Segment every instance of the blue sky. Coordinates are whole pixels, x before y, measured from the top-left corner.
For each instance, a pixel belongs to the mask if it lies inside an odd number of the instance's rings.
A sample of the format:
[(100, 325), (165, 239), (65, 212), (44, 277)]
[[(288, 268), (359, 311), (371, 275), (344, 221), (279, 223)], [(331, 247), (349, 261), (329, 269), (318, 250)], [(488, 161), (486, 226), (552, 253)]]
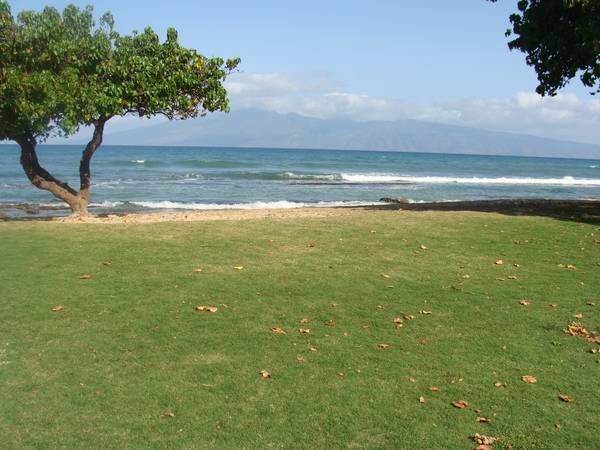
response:
[[(345, 117), (362, 120), (410, 118), (587, 142), (600, 143), (600, 100), (593, 99), (576, 79), (558, 98), (540, 100), (534, 93), (536, 78), (533, 70), (525, 65), (523, 54), (508, 51), (504, 32), (509, 26), (508, 17), (516, 8), (516, 0), (501, 0), (496, 4), (481, 0), (428, 0), (419, 2), (403, 0), (210, 1), (173, 0), (169, 2), (150, 0), (45, 1), (10, 0), (13, 11), (36, 9), (48, 3), (60, 8), (69, 3), (80, 5), (93, 4), (98, 15), (109, 9), (115, 17), (117, 29), (124, 34), (149, 25), (162, 35), (169, 26), (177, 28), (182, 44), (196, 48), (207, 56), (242, 57), (241, 71), (229, 83), (233, 107), (254, 107), (283, 112), (294, 112), (319, 117)], [(124, 120), (119, 127), (139, 126), (134, 120)]]

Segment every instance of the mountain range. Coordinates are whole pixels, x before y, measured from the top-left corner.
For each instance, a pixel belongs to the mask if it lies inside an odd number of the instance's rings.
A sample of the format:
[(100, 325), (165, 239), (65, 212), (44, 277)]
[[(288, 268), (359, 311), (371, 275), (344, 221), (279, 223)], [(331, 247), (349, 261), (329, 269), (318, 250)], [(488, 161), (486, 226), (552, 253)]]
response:
[(527, 135), (516, 134), (412, 120), (359, 122), (347, 119), (322, 119), (303, 116), (295, 113), (282, 114), (260, 110), (245, 109), (232, 112), (228, 114), (219, 113), (196, 119), (166, 122), (126, 131), (110, 133), (110, 122), (107, 127), (105, 143), (115, 145), (214, 146), (367, 150), (504, 155), (566, 157), (600, 159), (600, 145), (560, 141)]

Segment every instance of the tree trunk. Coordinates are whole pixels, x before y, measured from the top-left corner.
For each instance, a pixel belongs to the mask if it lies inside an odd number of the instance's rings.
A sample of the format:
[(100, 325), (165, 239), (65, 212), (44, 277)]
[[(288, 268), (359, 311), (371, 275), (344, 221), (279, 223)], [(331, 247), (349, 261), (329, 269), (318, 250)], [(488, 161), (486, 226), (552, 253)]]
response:
[(108, 119), (102, 118), (95, 123), (94, 128), (94, 133), (92, 138), (83, 151), (79, 169), (80, 179), (80, 192), (76, 191), (66, 183), (55, 178), (45, 169), (40, 165), (37, 156), (36, 149), (37, 143), (35, 138), (31, 134), (19, 136), (14, 139), (19, 145), (21, 149), (21, 155), (20, 162), (28, 178), (32, 184), (40, 189), (47, 190), (57, 198), (68, 204), (71, 209), (73, 216), (84, 216), (88, 215), (89, 194), (91, 173), (90, 172), (90, 161), (94, 153), (100, 145), (102, 141), (104, 126)]

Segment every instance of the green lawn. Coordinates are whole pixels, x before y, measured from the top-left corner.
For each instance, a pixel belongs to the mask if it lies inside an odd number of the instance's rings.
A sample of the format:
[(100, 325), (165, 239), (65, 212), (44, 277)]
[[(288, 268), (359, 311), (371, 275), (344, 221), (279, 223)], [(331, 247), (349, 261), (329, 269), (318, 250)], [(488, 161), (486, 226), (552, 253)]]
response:
[[(340, 218), (109, 225), (32, 222), (0, 222), (0, 448), (422, 448), (475, 448), (474, 433), (499, 437), (493, 448), (590, 449), (600, 447), (600, 354), (590, 352), (600, 345), (562, 332), (573, 321), (580, 321), (591, 334), (600, 332), (600, 230), (597, 225), (546, 218), (473, 213), (367, 211)], [(194, 311), (196, 305), (217, 306), (217, 313)], [(536, 385), (520, 381), (523, 374), (537, 377)], [(393, 318), (415, 315), (397, 328)], [(467, 400), (466, 409), (452, 407), (454, 400)], [(571, 396), (571, 403), (559, 401), (558, 394)], [(260, 370), (270, 371), (272, 378), (262, 379)], [(272, 333), (271, 327), (281, 327), (287, 334)], [(477, 423), (476, 417), (490, 418), (490, 423)]]

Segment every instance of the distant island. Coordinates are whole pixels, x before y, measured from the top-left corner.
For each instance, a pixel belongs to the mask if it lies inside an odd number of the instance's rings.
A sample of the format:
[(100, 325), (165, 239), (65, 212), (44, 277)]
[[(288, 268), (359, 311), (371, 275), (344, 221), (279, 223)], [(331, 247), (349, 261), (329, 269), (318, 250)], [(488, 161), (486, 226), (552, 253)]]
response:
[[(520, 134), (516, 134), (412, 120), (359, 122), (346, 119), (321, 119), (303, 116), (295, 113), (282, 114), (260, 110), (235, 110), (228, 114), (213, 114), (203, 118), (191, 120), (167, 122), (131, 130), (111, 133), (107, 131), (104, 143), (116, 145), (212, 146), (360, 150), (447, 153), (550, 157), (566, 157), (600, 159), (600, 145), (561, 141)], [(67, 143), (77, 143), (84, 141), (74, 137)]]

